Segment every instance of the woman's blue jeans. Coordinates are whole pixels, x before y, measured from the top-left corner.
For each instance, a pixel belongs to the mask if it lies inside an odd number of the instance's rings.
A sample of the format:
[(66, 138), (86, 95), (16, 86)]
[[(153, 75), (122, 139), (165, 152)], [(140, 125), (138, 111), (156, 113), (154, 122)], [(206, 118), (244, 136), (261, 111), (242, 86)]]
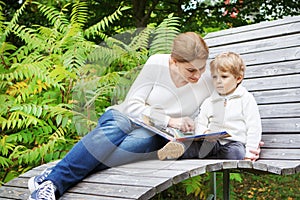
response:
[(143, 128), (139, 127), (134, 124), (125, 116), (121, 113), (115, 110), (107, 110), (101, 117), (96, 128), (81, 139), (59, 163), (54, 167), (49, 175), (45, 180), (50, 180), (54, 183), (58, 190), (58, 196), (62, 195), (66, 190), (80, 181), (88, 175), (93, 172), (124, 164), (141, 160), (157, 158), (156, 151), (164, 146), (168, 141)]

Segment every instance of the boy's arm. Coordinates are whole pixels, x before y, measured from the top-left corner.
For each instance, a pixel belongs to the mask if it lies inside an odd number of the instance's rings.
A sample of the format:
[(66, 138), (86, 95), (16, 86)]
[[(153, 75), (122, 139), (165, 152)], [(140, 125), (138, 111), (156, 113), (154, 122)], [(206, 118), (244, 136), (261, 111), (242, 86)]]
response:
[(256, 155), (250, 151), (254, 151), (258, 149), (261, 139), (262, 129), (261, 124), (261, 120), (258, 107), (256, 102), (252, 94), (248, 93), (247, 97), (245, 99), (244, 97), (243, 106), (243, 112), (247, 129), (246, 140), (246, 152), (245, 159), (250, 159), (254, 156)]

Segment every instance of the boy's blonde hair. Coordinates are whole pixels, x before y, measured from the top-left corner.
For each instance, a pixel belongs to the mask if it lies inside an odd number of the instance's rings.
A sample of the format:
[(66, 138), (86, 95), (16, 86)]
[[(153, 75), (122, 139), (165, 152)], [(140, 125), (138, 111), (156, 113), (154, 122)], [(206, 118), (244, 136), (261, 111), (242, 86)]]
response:
[(219, 70), (223, 72), (229, 72), (236, 78), (240, 77), (244, 78), (245, 69), (246, 67), (243, 60), (240, 56), (239, 54), (232, 52), (225, 52), (227, 53), (222, 53), (216, 56), (215, 59), (210, 62), (210, 69), (212, 73), (215, 70)]

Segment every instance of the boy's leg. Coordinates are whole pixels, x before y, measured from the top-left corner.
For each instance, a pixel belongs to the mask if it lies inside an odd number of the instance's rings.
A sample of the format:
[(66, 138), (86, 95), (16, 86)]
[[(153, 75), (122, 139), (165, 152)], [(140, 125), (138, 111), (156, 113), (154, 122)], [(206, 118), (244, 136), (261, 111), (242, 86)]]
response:
[(232, 141), (223, 145), (220, 145), (217, 152), (216, 153), (215, 158), (224, 159), (239, 160), (243, 160), (245, 156), (245, 146), (243, 143), (235, 141)]

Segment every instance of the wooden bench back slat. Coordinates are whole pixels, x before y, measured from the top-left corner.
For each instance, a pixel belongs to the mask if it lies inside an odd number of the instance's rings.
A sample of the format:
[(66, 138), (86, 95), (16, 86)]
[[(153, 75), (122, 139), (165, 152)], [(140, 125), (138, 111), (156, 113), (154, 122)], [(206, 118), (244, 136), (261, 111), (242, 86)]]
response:
[(276, 160), (280, 159), (281, 160), (299, 160), (300, 154), (299, 148), (297, 149), (279, 149), (275, 148), (271, 149), (267, 148), (264, 148), (260, 155), (261, 159), (273, 160), (277, 159)]
[(293, 35), (289, 35), (278, 38), (269, 38), (260, 40), (256, 40), (240, 43), (230, 43), (225, 45), (219, 46), (214, 48), (214, 51), (210, 53), (210, 58), (212, 58), (216, 55), (222, 52), (230, 50), (233, 51), (239, 50), (240, 55), (249, 54), (260, 52), (271, 51), (275, 49), (290, 48), (292, 48), (299, 45), (296, 45), (299, 43), (300, 39), (299, 33), (294, 33)]
[(300, 88), (293, 88), (291, 89), (282, 89), (278, 90), (260, 91), (252, 92), (258, 104), (271, 104), (281, 102), (283, 103), (300, 102)]
[[(279, 104), (265, 105), (261, 105), (259, 106), (261, 118), (271, 118), (288, 117), (292, 118), (295, 117), (299, 117), (300, 113), (300, 103), (296, 103), (294, 104)], [(284, 131), (284, 129), (281, 130)]]
[(288, 75), (282, 76), (278, 76), (261, 78), (251, 79), (247, 79), (243, 80), (243, 85), (250, 91), (268, 90), (272, 89), (279, 90), (277, 89), (292, 88), (299, 88), (300, 86), (299, 79), (300, 81), (300, 73), (298, 74)]
[(269, 133), (271, 134), (264, 134), (263, 136), (263, 140), (266, 144), (264, 145), (266, 149), (267, 148), (280, 148), (284, 149), (289, 148), (291, 149), (296, 148), (300, 149), (300, 135), (298, 134), (292, 134), (288, 133), (284, 134), (273, 134)]
[(261, 39), (278, 37), (289, 34), (298, 33), (300, 29), (300, 18), (298, 15), (289, 21), (289, 19), (273, 21), (265, 26), (264, 27), (264, 23), (248, 26), (230, 29), (222, 31), (222, 33), (219, 32), (208, 34), (205, 38), (208, 44), (212, 48), (218, 46), (223, 46), (228, 44), (237, 43)]
[(269, 64), (260, 64), (249, 66), (247, 62), (247, 69), (245, 73), (245, 79), (260, 77), (273, 76), (283, 75), (287, 75), (291, 74), (300, 73), (300, 60), (292, 60), (294, 61), (289, 61), (273, 63)]
[(295, 132), (299, 133), (300, 131), (300, 117), (296, 118), (278, 118), (266, 119), (262, 119), (262, 124), (264, 133), (269, 132), (275, 133), (278, 132), (280, 133), (285, 132)]

